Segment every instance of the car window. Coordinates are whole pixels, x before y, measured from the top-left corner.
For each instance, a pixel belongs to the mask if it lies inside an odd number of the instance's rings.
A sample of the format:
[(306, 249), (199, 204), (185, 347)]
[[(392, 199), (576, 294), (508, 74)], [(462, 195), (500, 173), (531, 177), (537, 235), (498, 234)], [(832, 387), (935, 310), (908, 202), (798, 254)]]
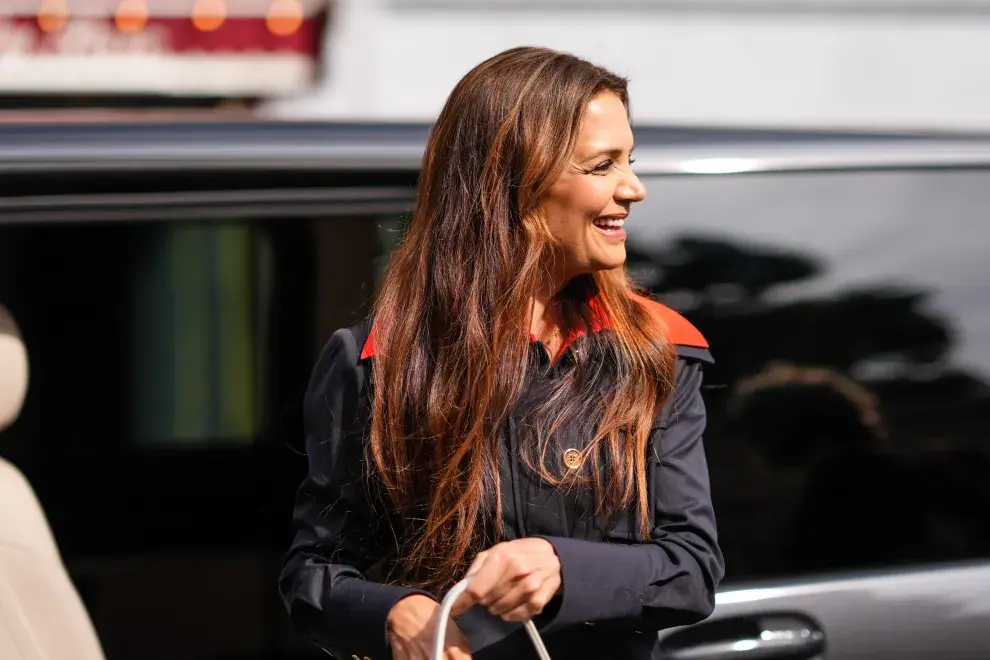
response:
[[(319, 651), (290, 632), (275, 586), (280, 560), (291, 540), (290, 520), (295, 491), (306, 471), (301, 403), (313, 364), (332, 331), (362, 319), (414, 195), (414, 170), (363, 171), (264, 169), (247, 160), (237, 172), (194, 167), (178, 171), (112, 170), (109, 163), (68, 174), (57, 169), (0, 175), (0, 299), (16, 318), (30, 353), (31, 382), (22, 415), (0, 438), (0, 454), (16, 463), (34, 485), (70, 574), (86, 605), (108, 657), (145, 657), (151, 647), (161, 657), (305, 656)], [(120, 140), (113, 126), (107, 139)]]
[(707, 372), (705, 397), (710, 412), (707, 442), (716, 509), (728, 567), (727, 582), (770, 576), (941, 562), (990, 556), (990, 437), (990, 262), (987, 258), (986, 220), (990, 215), (990, 172), (983, 170), (921, 170), (647, 178), (648, 199), (629, 216), (629, 265), (634, 277), (695, 323), (710, 340), (717, 365)]
[[(41, 499), (52, 503), (52, 523), (69, 556), (169, 547), (218, 548), (257, 543), (277, 548), (286, 542), (284, 523), (299, 474), (301, 395), (319, 350), (335, 329), (355, 323), (365, 314), (400, 219), (360, 213), (339, 217), (240, 218), (233, 212), (229, 218), (199, 222), (193, 213), (179, 221), (37, 223), (0, 226), (0, 298), (18, 319), (31, 355), (33, 379), (23, 415), (4, 437), (0, 450), (39, 482)], [(159, 517), (120, 525), (112, 504), (123, 491), (157, 509)], [(217, 520), (195, 502), (229, 503), (231, 512), (218, 527)], [(225, 469), (243, 481), (243, 490), (236, 493), (214, 476)], [(89, 521), (84, 527), (72, 523), (82, 515)]]

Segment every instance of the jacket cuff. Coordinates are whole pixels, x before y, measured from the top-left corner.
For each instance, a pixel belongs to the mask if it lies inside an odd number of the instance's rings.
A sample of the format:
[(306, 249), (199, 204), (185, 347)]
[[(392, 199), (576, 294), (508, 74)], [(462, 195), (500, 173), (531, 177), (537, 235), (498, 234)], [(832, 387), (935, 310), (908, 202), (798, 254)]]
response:
[(367, 581), (360, 578), (343, 578), (325, 594), (324, 612), (332, 612), (333, 616), (325, 621), (326, 638), (334, 640), (335, 650), (343, 652), (349, 657), (353, 655), (369, 660), (390, 660), (392, 656), (388, 642), (387, 623), (389, 612), (398, 601), (410, 595), (421, 594), (433, 598), (427, 592), (416, 589)]
[(642, 613), (649, 572), (649, 559), (642, 547), (621, 545), (562, 537), (540, 536), (552, 545), (560, 561), (562, 584), (561, 599), (556, 614), (547, 620), (546, 629), (551, 630), (576, 624), (617, 619), (639, 617)]

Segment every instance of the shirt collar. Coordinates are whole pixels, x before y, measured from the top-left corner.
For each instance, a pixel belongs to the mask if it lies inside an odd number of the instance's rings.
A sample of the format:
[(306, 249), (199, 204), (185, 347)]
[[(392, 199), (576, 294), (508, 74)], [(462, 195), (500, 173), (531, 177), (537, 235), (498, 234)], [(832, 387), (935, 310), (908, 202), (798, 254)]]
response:
[[(629, 296), (659, 317), (666, 328), (667, 341), (677, 346), (705, 349), (709, 349), (709, 344), (700, 331), (685, 318), (669, 307), (645, 297), (629, 292)], [(592, 312), (591, 333), (595, 334), (613, 327), (613, 322), (597, 298), (593, 298), (590, 302)], [(361, 360), (372, 357), (376, 354), (375, 329), (373, 324), (361, 354)], [(578, 330), (571, 333), (558, 351), (559, 356), (564, 350), (585, 334), (584, 330)], [(530, 340), (535, 341), (535, 337), (530, 334)]]

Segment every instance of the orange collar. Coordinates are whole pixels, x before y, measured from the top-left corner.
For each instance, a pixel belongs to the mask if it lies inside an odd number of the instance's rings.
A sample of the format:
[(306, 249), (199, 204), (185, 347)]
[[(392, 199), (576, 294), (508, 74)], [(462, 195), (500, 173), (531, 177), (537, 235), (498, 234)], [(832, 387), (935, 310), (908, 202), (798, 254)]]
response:
[[(650, 311), (657, 315), (667, 330), (667, 340), (674, 345), (707, 349), (709, 345), (706, 339), (688, 320), (672, 309), (662, 304), (645, 297), (629, 292), (630, 297), (637, 301)], [(591, 304), (593, 308), (591, 333), (596, 333), (612, 327), (612, 321), (600, 306), (596, 304), (596, 300), (592, 299)], [(361, 353), (361, 360), (366, 359), (376, 354), (375, 339), (375, 329), (373, 325)], [(577, 330), (570, 335), (558, 351), (559, 356), (572, 343), (585, 334), (584, 330)], [(531, 335), (531, 341), (536, 339)]]

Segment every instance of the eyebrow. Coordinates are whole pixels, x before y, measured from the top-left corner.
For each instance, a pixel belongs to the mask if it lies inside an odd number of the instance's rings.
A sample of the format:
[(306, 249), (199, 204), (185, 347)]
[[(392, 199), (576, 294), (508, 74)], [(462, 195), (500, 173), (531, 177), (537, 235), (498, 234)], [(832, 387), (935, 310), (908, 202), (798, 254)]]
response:
[[(601, 150), (587, 157), (583, 161), (591, 160), (606, 155), (612, 158), (617, 158), (622, 156), (624, 149), (614, 147)], [(635, 151), (635, 145), (629, 151), (630, 156)]]

